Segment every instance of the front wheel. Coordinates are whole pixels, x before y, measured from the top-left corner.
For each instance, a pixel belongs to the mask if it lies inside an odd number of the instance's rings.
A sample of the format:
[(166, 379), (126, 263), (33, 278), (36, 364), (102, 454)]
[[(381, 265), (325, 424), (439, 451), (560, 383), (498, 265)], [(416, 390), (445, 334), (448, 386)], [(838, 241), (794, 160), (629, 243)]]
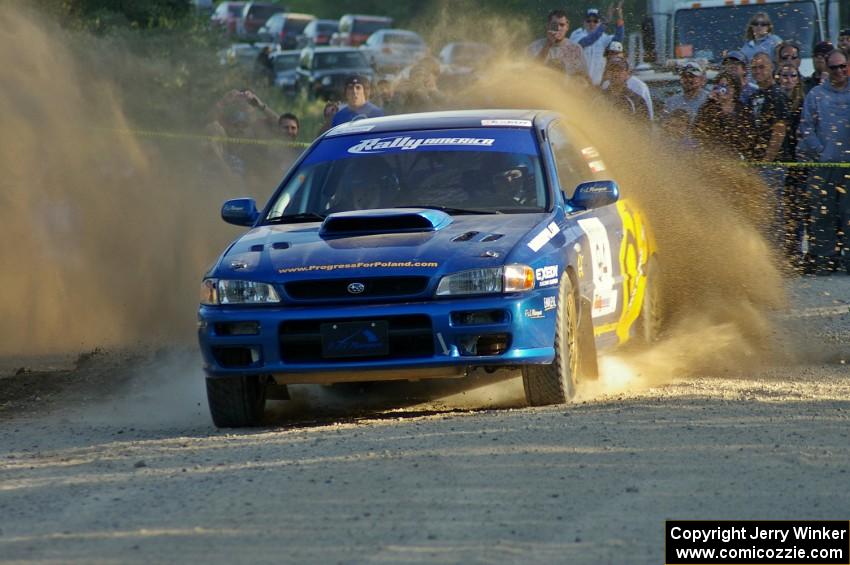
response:
[[(522, 368), (523, 383), (527, 402), (533, 406), (563, 404), (571, 400), (575, 394), (581, 366), (587, 365), (581, 359), (582, 349), (590, 349), (581, 345), (593, 342), (592, 326), (579, 323), (576, 295), (572, 282), (568, 274), (564, 273), (560, 284), (557, 309), (554, 346), (555, 356), (553, 362), (547, 365), (527, 365)], [(590, 332), (589, 337), (580, 335), (585, 332)]]
[(261, 425), (265, 406), (267, 377), (254, 375), (229, 377), (206, 378), (207, 397), (211, 416), (216, 427), (226, 428), (251, 427)]

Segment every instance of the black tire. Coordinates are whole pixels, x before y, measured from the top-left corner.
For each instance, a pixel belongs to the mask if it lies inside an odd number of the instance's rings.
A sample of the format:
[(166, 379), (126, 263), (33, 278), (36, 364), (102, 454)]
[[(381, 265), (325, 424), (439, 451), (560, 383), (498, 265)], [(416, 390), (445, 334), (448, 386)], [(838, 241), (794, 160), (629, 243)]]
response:
[(552, 363), (545, 365), (525, 365), (522, 369), (523, 384), (527, 401), (531, 406), (540, 406), (567, 403), (574, 396), (581, 366), (581, 343), (587, 343), (587, 337), (581, 338), (579, 331), (590, 332), (592, 342), (592, 329), (585, 324), (580, 324), (576, 296), (573, 285), (568, 273), (564, 273), (561, 279), (556, 316), (556, 325), (554, 345), (555, 357)]
[(208, 404), (215, 427), (224, 428), (252, 427), (260, 425), (263, 419), (266, 396), (266, 376), (249, 375), (234, 377), (206, 378)]
[(663, 330), (664, 315), (661, 291), (661, 272), (657, 260), (653, 255), (647, 263), (646, 274), (647, 279), (641, 313), (636, 322), (640, 340), (646, 344), (651, 344), (657, 341)]

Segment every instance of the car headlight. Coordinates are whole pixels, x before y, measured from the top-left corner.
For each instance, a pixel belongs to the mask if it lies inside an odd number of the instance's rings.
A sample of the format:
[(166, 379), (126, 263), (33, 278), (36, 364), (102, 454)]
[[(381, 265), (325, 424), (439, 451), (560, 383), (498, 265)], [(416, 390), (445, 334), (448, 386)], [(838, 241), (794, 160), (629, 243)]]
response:
[(530, 290), (534, 287), (534, 272), (532, 268), (525, 265), (514, 264), (502, 267), (473, 269), (446, 276), (441, 279), (436, 291), (436, 296), (451, 296), (518, 292)]
[(322, 85), (326, 86), (330, 86), (332, 83), (332, 79), (330, 76), (326, 76), (322, 78), (321, 83)]
[(265, 283), (250, 281), (219, 279), (205, 279), (202, 283), (200, 290), (200, 304), (206, 305), (251, 304), (264, 304), (281, 302), (279, 296), (273, 286)]

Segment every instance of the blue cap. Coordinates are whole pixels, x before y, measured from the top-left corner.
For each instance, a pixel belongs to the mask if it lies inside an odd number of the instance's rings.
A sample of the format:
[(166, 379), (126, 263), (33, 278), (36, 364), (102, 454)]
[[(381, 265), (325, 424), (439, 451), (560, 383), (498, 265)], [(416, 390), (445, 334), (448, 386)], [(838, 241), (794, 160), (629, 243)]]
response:
[(738, 61), (744, 64), (747, 64), (747, 57), (740, 51), (734, 50), (728, 52), (723, 59), (724, 61), (730, 59)]
[(586, 14), (586, 18), (594, 17), (599, 18), (600, 14), (598, 9), (596, 8), (591, 8), (587, 10)]

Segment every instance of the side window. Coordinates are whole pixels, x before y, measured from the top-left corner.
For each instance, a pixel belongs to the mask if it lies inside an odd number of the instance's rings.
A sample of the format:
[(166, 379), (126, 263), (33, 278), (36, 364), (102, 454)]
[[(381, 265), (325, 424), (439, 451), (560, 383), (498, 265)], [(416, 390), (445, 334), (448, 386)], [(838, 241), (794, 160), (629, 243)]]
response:
[(560, 121), (555, 121), (548, 127), (547, 134), (554, 156), (560, 187), (568, 197), (571, 197), (577, 185), (586, 181), (593, 180), (604, 167), (596, 149), (588, 144), (581, 144), (581, 140), (572, 132), (568, 132)]

